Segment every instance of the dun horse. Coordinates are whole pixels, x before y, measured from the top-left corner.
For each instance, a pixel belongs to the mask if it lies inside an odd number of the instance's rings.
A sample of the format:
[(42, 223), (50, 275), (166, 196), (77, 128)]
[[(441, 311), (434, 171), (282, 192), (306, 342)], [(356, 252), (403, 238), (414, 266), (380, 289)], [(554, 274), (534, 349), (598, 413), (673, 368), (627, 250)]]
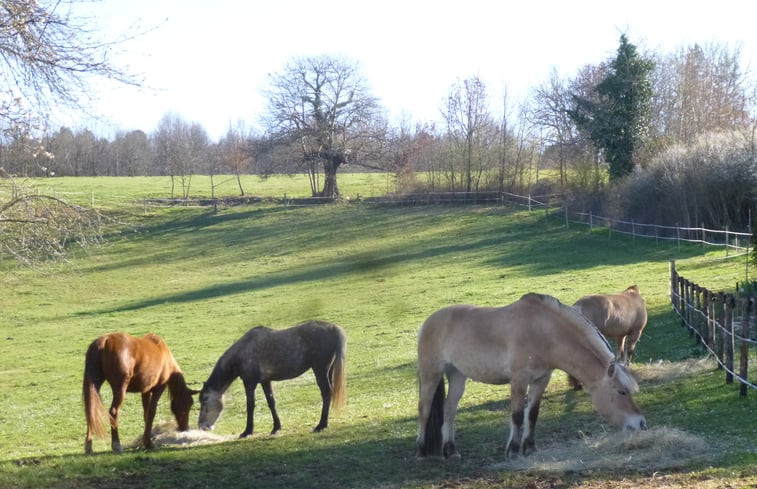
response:
[(122, 451), (118, 431), (119, 410), (127, 392), (141, 392), (145, 424), (143, 439), (145, 448), (152, 448), (151, 432), (158, 402), (167, 386), (171, 397), (171, 409), (176, 418), (179, 431), (188, 430), (189, 413), (193, 402), (192, 396), (198, 392), (188, 388), (180, 368), (163, 339), (157, 335), (151, 333), (139, 338), (122, 333), (112, 333), (101, 336), (91, 343), (86, 353), (83, 383), (83, 395), (87, 427), (85, 442), (85, 453), (92, 454), (92, 439), (94, 434), (103, 436), (105, 432), (103, 420), (105, 412), (99, 390), (105, 380), (110, 384), (113, 394), (109, 415), (111, 430), (111, 447), (114, 452)]
[(578, 299), (573, 307), (577, 309), (598, 328), (605, 337), (615, 339), (617, 344), (616, 361), (621, 361), (627, 366), (632, 359), (636, 345), (647, 323), (647, 312), (644, 301), (637, 285), (633, 285), (621, 293), (589, 295)]
[(253, 416), (255, 404), (255, 392), (257, 385), (261, 385), (273, 418), (272, 435), (282, 427), (275, 406), (275, 401), (271, 382), (298, 377), (309, 369), (313, 370), (322, 398), (321, 418), (314, 431), (319, 432), (328, 426), (329, 405), (338, 408), (343, 405), (345, 388), (345, 359), (346, 337), (341, 327), (322, 321), (309, 321), (297, 326), (282, 330), (275, 330), (262, 326), (251, 329), (219, 358), (209, 378), (204, 384), (200, 394), (201, 408), (199, 418), (199, 427), (205, 430), (212, 429), (223, 408), (223, 394), (237, 377), (242, 377), (247, 403), (247, 418), (245, 430), (240, 434), (240, 439), (253, 434)]
[[(461, 458), (455, 446), (454, 421), (458, 403), (464, 391), (466, 378), (490, 384), (511, 384), (511, 427), (505, 456), (528, 455), (535, 450), (535, 430), (542, 395), (554, 369), (561, 369), (575, 376), (586, 386), (596, 410), (614, 426), (629, 429), (645, 429), (646, 421), (631, 396), (639, 389), (626, 367), (612, 362), (613, 355), (607, 343), (594, 326), (574, 310), (550, 296), (530, 293), (509, 306), (496, 308), (462, 305), (450, 306), (434, 312), (420, 328), (418, 342), (418, 361), (420, 388), (417, 452), (418, 457), (443, 454), (447, 458)], [(449, 392), (445, 400), (444, 378), (445, 374), (449, 383)]]

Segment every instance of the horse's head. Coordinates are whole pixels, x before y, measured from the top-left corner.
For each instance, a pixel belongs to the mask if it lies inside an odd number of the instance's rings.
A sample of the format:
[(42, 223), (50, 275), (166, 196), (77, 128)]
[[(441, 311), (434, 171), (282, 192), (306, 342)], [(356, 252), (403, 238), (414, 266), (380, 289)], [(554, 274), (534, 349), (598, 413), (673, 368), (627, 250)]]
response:
[(223, 409), (223, 396), (217, 391), (210, 389), (208, 389), (206, 384), (203, 384), (199, 397), (201, 405), (198, 424), (201, 430), (212, 430)]
[(638, 385), (626, 367), (620, 364), (611, 363), (602, 379), (589, 391), (595, 408), (601, 416), (618, 429), (635, 430), (643, 430), (647, 428), (646, 421), (640, 409), (632, 397), (638, 393)]
[(185, 388), (173, 395), (171, 401), (171, 410), (176, 419), (179, 431), (187, 431), (189, 428), (189, 414), (194, 402), (193, 397), (196, 394), (200, 391)]

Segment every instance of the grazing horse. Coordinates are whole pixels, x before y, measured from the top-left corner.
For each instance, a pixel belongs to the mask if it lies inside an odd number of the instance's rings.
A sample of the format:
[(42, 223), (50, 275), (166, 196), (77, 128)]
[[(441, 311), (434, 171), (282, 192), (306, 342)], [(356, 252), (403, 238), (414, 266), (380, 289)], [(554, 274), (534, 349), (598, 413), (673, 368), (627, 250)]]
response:
[(334, 408), (340, 408), (344, 404), (345, 382), (345, 358), (346, 338), (343, 330), (338, 326), (322, 321), (312, 320), (284, 330), (274, 330), (261, 325), (250, 330), (230, 347), (218, 360), (210, 376), (203, 386), (200, 395), (201, 408), (199, 418), (199, 427), (204, 430), (212, 429), (223, 408), (223, 394), (237, 377), (242, 377), (246, 396), (247, 418), (245, 430), (240, 434), (240, 439), (253, 434), (253, 418), (256, 386), (260, 383), (273, 418), (272, 435), (282, 428), (275, 406), (275, 401), (271, 382), (295, 378), (312, 368), (322, 397), (322, 407), (320, 421), (313, 431), (318, 432), (327, 427), (330, 403)]
[[(610, 347), (594, 326), (576, 311), (550, 296), (529, 293), (511, 305), (497, 308), (462, 305), (449, 306), (434, 312), (420, 328), (418, 340), (419, 407), (417, 457), (443, 454), (446, 458), (460, 459), (455, 443), (454, 417), (468, 378), (490, 384), (511, 384), (511, 428), (505, 456), (527, 455), (535, 451), (535, 429), (542, 395), (555, 368), (564, 370), (575, 376), (586, 386), (596, 410), (615, 427), (630, 429), (646, 429), (646, 421), (631, 396), (638, 391), (638, 385), (624, 366), (614, 363)], [(449, 391), (445, 400), (445, 373), (449, 383)]]
[(624, 292), (613, 294), (601, 294), (584, 296), (576, 301), (573, 307), (580, 311), (583, 315), (593, 323), (605, 337), (615, 339), (617, 344), (616, 361), (621, 361), (627, 366), (632, 359), (636, 345), (647, 323), (647, 312), (644, 301), (637, 285), (629, 286)]
[(198, 392), (188, 388), (180, 368), (165, 342), (160, 336), (150, 333), (140, 338), (123, 333), (111, 333), (99, 337), (91, 343), (86, 353), (83, 383), (83, 395), (87, 427), (85, 442), (85, 453), (91, 454), (93, 433), (104, 437), (105, 429), (103, 421), (105, 411), (100, 394), (100, 389), (105, 380), (110, 384), (113, 394), (111, 406), (108, 412), (111, 426), (111, 447), (114, 452), (122, 452), (118, 431), (119, 410), (127, 392), (139, 392), (142, 396), (145, 426), (143, 440), (145, 448), (152, 448), (151, 432), (158, 402), (167, 386), (171, 397), (171, 409), (175, 417), (180, 431), (188, 430), (189, 414), (193, 401), (192, 396)]

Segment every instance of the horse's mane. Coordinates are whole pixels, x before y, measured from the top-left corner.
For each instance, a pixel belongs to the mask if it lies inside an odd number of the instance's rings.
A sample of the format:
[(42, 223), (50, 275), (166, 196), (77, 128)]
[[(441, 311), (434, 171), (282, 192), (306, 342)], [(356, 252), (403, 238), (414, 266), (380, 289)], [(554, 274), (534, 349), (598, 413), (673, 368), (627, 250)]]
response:
[(581, 312), (564, 304), (554, 297), (544, 294), (530, 293), (523, 296), (523, 299), (528, 299), (537, 300), (557, 313), (565, 319), (567, 324), (596, 351), (601, 352), (604, 356), (609, 358), (613, 356), (611, 347), (607, 341), (595, 325), (588, 320)]

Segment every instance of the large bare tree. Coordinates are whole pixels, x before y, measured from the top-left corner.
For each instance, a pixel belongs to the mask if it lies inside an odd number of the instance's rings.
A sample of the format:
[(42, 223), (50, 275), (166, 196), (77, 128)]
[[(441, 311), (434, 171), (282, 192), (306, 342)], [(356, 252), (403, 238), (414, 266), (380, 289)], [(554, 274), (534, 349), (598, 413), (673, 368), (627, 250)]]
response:
[[(293, 58), (281, 72), (270, 76), (270, 85), (267, 91), (268, 108), (263, 118), (263, 124), (269, 136), (278, 143), (296, 147), (301, 156), (303, 165), (310, 179), (312, 194), (316, 196), (333, 197), (338, 196), (337, 171), (345, 163), (360, 163), (365, 157), (365, 152), (374, 144), (377, 132), (383, 129), (383, 125), (375, 123), (381, 116), (377, 99), (370, 94), (367, 84), (356, 63), (341, 58), (324, 55), (315, 57)], [(323, 187), (319, 189), (319, 170), (323, 171)]]

